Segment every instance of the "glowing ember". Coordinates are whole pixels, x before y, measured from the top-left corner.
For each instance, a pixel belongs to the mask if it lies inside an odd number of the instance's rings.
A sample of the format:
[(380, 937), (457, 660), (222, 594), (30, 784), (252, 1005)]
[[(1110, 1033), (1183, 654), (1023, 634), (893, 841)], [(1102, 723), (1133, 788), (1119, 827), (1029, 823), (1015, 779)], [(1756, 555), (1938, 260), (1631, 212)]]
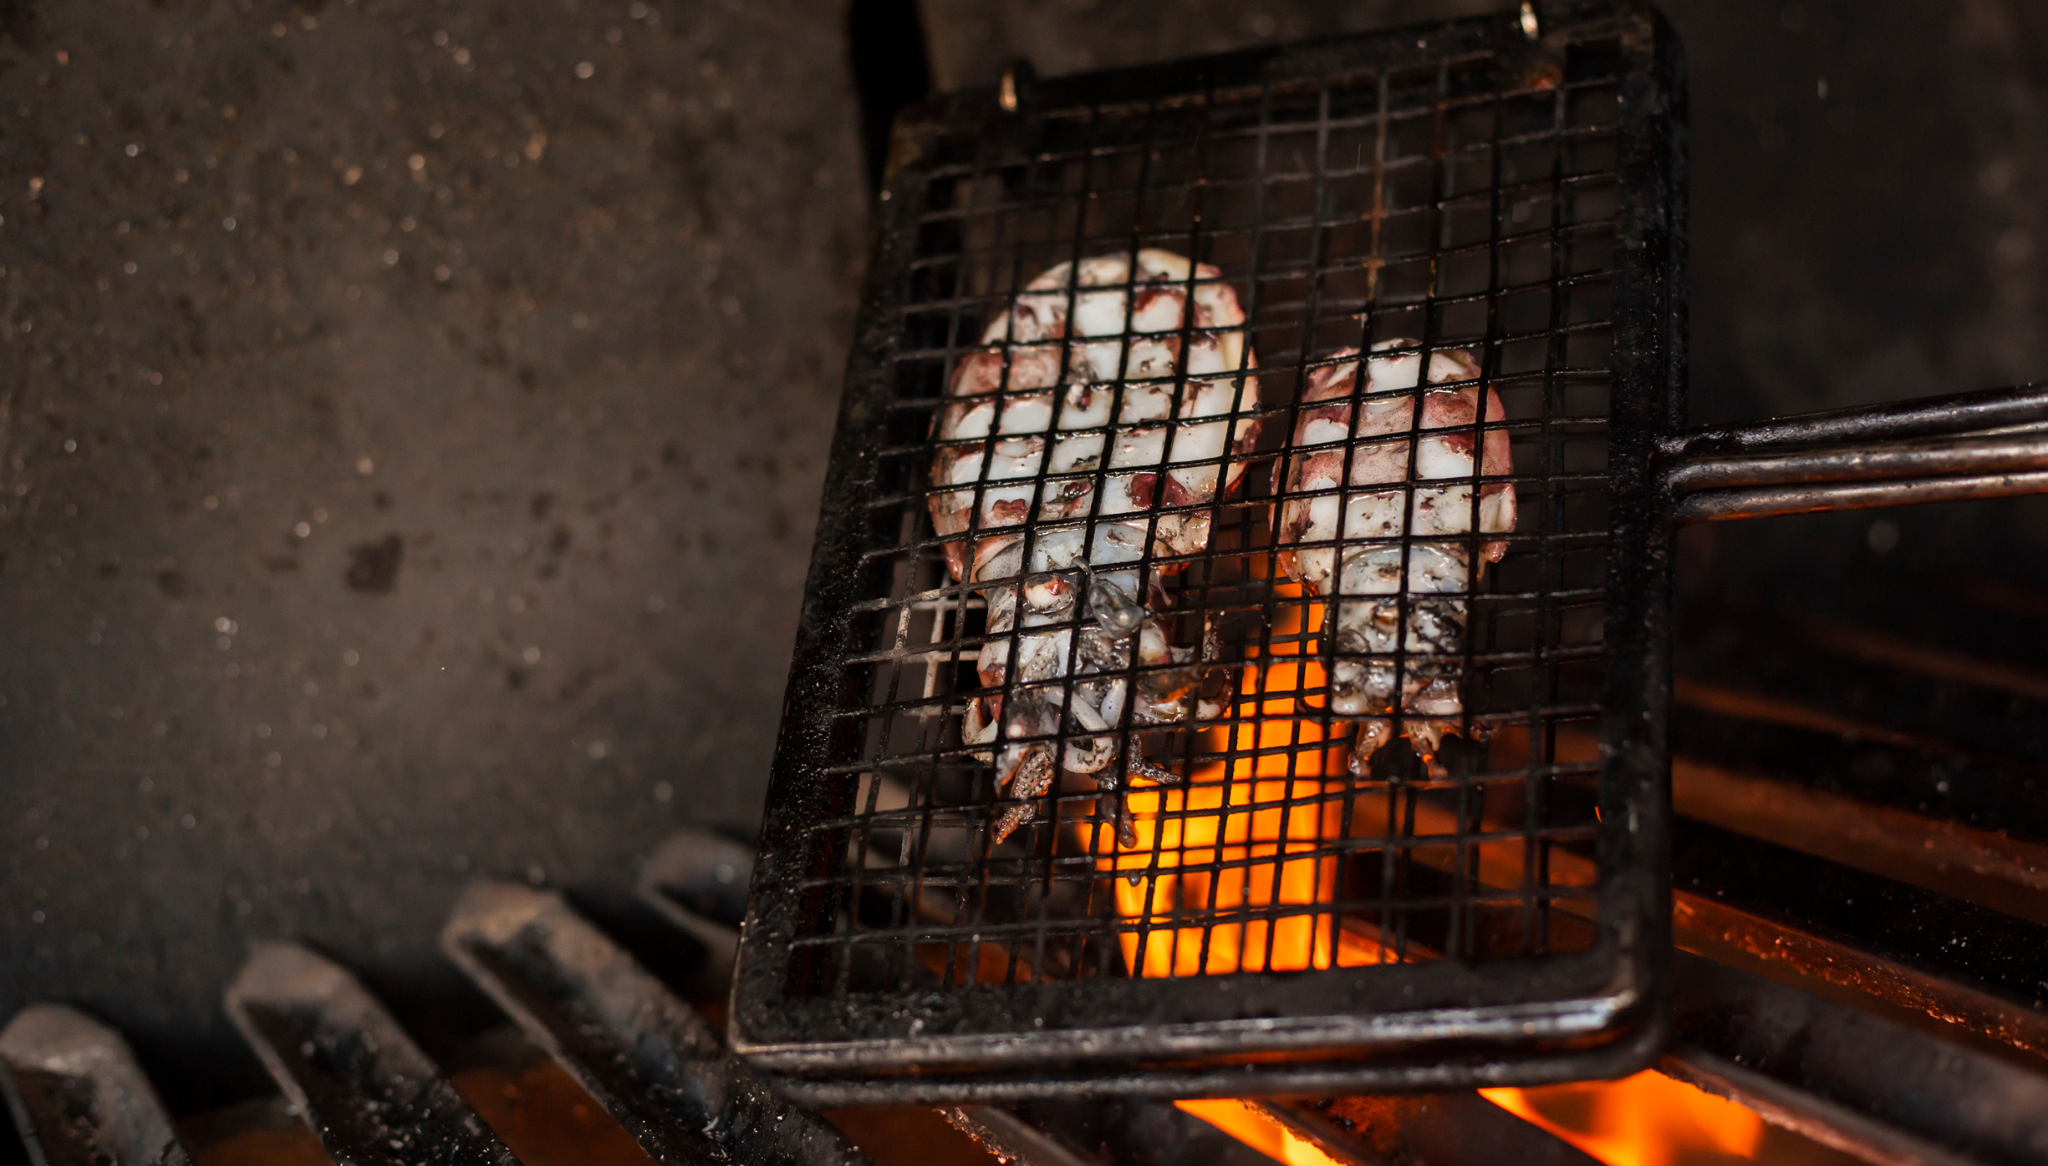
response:
[(1316, 1146), (1245, 1102), (1231, 1099), (1175, 1101), (1176, 1107), (1219, 1129), (1254, 1149), (1288, 1166), (1342, 1166), (1338, 1162)]
[[(1322, 606), (1284, 602), (1274, 625), (1273, 661), (1246, 666), (1231, 727), (1211, 731), (1208, 752), (1220, 752), (1227, 738), (1236, 757), (1196, 768), (1186, 789), (1150, 789), (1128, 795), (1137, 838), (1099, 859), (1104, 870), (1162, 872), (1113, 882), (1119, 913), (1158, 928), (1120, 937), (1130, 972), (1148, 977), (1300, 970), (1380, 961), (1379, 945), (1338, 929), (1330, 914), (1312, 909), (1335, 898), (1337, 859), (1325, 841), (1341, 836), (1346, 746), (1326, 741), (1322, 726), (1296, 717), (1298, 692), (1320, 690), (1326, 681), (1321, 664), (1299, 660), (1304, 606), (1311, 634), (1321, 623)], [(1230, 923), (1229, 916), (1241, 908), (1265, 918)], [(1274, 588), (1286, 600), (1301, 596), (1297, 584)]]
[[(1270, 659), (1246, 664), (1231, 725), (1210, 732), (1204, 751), (1233, 755), (1195, 769), (1185, 789), (1148, 789), (1128, 795), (1137, 833), (1135, 845), (1115, 846), (1104, 834), (1093, 840), (1103, 870), (1120, 872), (1113, 883), (1119, 913), (1152, 927), (1120, 937), (1131, 974), (1152, 977), (1331, 968), (1391, 961), (1395, 956), (1355, 924), (1314, 908), (1336, 898), (1337, 858), (1329, 843), (1342, 836), (1345, 797), (1367, 821), (1384, 796), (1350, 792), (1347, 768), (1349, 741), (1327, 739), (1322, 725), (1296, 715), (1314, 708), (1303, 694), (1325, 689), (1323, 666), (1299, 658), (1322, 624), (1323, 605), (1303, 602), (1297, 584), (1274, 588), (1283, 599)], [(1756, 1112), (1648, 1070), (1620, 1081), (1480, 1091), (1489, 1100), (1612, 1166), (1689, 1166), (1755, 1160), (1768, 1131)], [(1176, 1101), (1178, 1107), (1289, 1166), (1323, 1166), (1334, 1161), (1320, 1149), (1242, 1100)], [(1478, 875), (1496, 885), (1514, 885), (1522, 879), (1522, 843), (1506, 839), (1483, 850)], [(1590, 886), (1596, 874), (1585, 859), (1559, 851), (1551, 856), (1553, 884)], [(1459, 825), (1447, 811), (1424, 806), (1415, 821), (1419, 833), (1455, 833)], [(1526, 739), (1495, 741), (1519, 752)], [(1231, 921), (1238, 910), (1265, 918)], [(1562, 751), (1576, 754), (1584, 743), (1573, 740)]]
[(1479, 1090), (1489, 1101), (1537, 1125), (1611, 1166), (1708, 1166), (1713, 1162), (1756, 1161), (1767, 1130), (1760, 1116), (1749, 1109), (1651, 1070), (1618, 1081), (1577, 1083), (1526, 1089), (1504, 1088)]
[[(1354, 924), (1314, 908), (1336, 898), (1337, 858), (1328, 843), (1343, 836), (1344, 797), (1366, 818), (1385, 797), (1348, 792), (1348, 740), (1327, 740), (1322, 725), (1296, 715), (1312, 708), (1303, 694), (1324, 689), (1323, 666), (1299, 657), (1322, 623), (1323, 605), (1283, 602), (1270, 660), (1247, 663), (1232, 724), (1211, 732), (1205, 751), (1234, 755), (1196, 769), (1185, 789), (1148, 789), (1128, 796), (1137, 834), (1135, 845), (1095, 847), (1100, 867), (1120, 873), (1113, 883), (1119, 913), (1152, 927), (1120, 937), (1130, 972), (1149, 977), (1331, 968), (1391, 961), (1395, 956)], [(1691, 1166), (1755, 1160), (1768, 1130), (1756, 1112), (1648, 1070), (1621, 1081), (1481, 1091), (1489, 1100), (1612, 1166)], [(1178, 1107), (1280, 1162), (1296, 1166), (1335, 1166), (1322, 1150), (1242, 1100), (1176, 1101)], [(1510, 839), (1485, 848), (1477, 872), (1486, 882), (1514, 886), (1522, 877), (1522, 845)], [(1590, 886), (1596, 874), (1586, 860), (1561, 851), (1551, 856), (1554, 884)], [(1458, 831), (1449, 812), (1422, 806), (1415, 823), (1421, 834)], [(1297, 585), (1276, 586), (1284, 601), (1301, 598)], [(1267, 918), (1230, 921), (1239, 909)]]
[[(1292, 583), (1279, 583), (1270, 658), (1246, 663), (1231, 721), (1204, 734), (1203, 752), (1230, 756), (1195, 767), (1185, 788), (1145, 788), (1128, 795), (1136, 838), (1119, 848), (1102, 827), (1084, 827), (1082, 842), (1103, 870), (1123, 873), (1111, 884), (1119, 914), (1144, 928), (1119, 937), (1129, 972), (1148, 977), (1327, 969), (1439, 957), (1411, 939), (1397, 953), (1373, 920), (1327, 908), (1338, 899), (1340, 841), (1370, 835), (1376, 823), (1412, 842), (1404, 856), (1495, 888), (1531, 888), (1537, 866), (1547, 905), (1564, 913), (1589, 916), (1598, 869), (1588, 857), (1547, 845), (1532, 862), (1527, 839), (1497, 829), (1480, 843), (1471, 838), (1484, 824), (1462, 819), (1452, 806), (1357, 787), (1347, 768), (1355, 743), (1346, 720), (1326, 730), (1324, 665), (1309, 657), (1328, 608)], [(1597, 739), (1572, 725), (1556, 730), (1556, 760), (1579, 762), (1597, 759)], [(1529, 747), (1526, 727), (1509, 724), (1492, 736), (1496, 768), (1511, 769)], [(1590, 945), (1591, 932), (1578, 935), (1551, 926), (1544, 939), (1552, 952)]]
[[(1704, 1166), (1751, 1161), (1834, 1162), (1840, 1158), (1814, 1143), (1769, 1126), (1754, 1112), (1652, 1070), (1619, 1081), (1575, 1083), (1527, 1089), (1499, 1088), (1479, 1091), (1491, 1102), (1553, 1134), (1609, 1166)], [(1323, 1166), (1333, 1158), (1247, 1101), (1237, 1100), (1176, 1101), (1176, 1106), (1275, 1160), (1294, 1166)]]

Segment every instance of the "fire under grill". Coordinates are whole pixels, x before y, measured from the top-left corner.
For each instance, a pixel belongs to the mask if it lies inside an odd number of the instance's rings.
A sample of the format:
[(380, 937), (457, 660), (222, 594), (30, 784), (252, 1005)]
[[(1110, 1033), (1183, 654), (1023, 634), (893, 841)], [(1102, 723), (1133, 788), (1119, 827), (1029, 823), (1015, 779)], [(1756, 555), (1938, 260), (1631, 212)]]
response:
[[(1904, 663), (1904, 643), (1879, 635), (1805, 643), (1753, 618), (1715, 617), (1751, 634), (1692, 664), (1677, 710), (1673, 1027), (1651, 1073), (1623, 1083), (1175, 1103), (1118, 1093), (946, 1107), (942, 1115), (997, 1157), (946, 1144), (932, 1111), (840, 1109), (819, 1117), (775, 1095), (770, 1082), (724, 1051), (697, 1010), (718, 1007), (752, 849), (715, 835), (685, 830), (647, 858), (640, 896), (673, 930), (639, 928), (636, 947), (697, 951), (659, 977), (565, 897), (519, 884), (479, 882), (458, 902), (443, 931), (442, 951), (506, 1018), (470, 1036), (411, 1031), (342, 964), (295, 944), (261, 945), (227, 991), (226, 1006), (281, 1094), (210, 1113), (167, 1114), (151, 1085), (176, 1069), (140, 1064), (117, 1032), (68, 1007), (35, 1005), (0, 1030), (0, 1086), (36, 1163), (524, 1163), (634, 1166), (733, 1162), (852, 1166), (1005, 1161), (1040, 1166), (1232, 1166), (1329, 1161), (1345, 1166), (1675, 1160), (1691, 1153), (1798, 1163), (2027, 1163), (2048, 1160), (2048, 1028), (2038, 980), (2048, 905), (2041, 846), (1970, 827), (1968, 807), (1929, 806), (1918, 791), (1975, 764), (1979, 797), (2025, 795), (2039, 768), (2018, 763), (2023, 731), (1962, 747), (1958, 718), (1943, 716), (1912, 742), (1878, 739), (1847, 684), (1874, 649), (1892, 648), (1886, 680), (1926, 708), (2002, 692), (2036, 712), (2047, 698), (2013, 692), (2016, 676), (1993, 661), (1951, 653)], [(1750, 663), (1749, 698), (1772, 715), (1744, 715), (1720, 686), (1730, 651)], [(1771, 733), (1806, 737), (1767, 766), (1740, 751)], [(1877, 781), (1872, 757), (1892, 756), (1890, 776)]]
[[(2027, 1163), (2048, 1161), (2048, 1014), (2039, 953), (2048, 945), (2048, 829), (2037, 810), (2048, 688), (2035, 669), (1972, 638), (1990, 624), (2022, 643), (2048, 632), (2048, 604), (1970, 595), (1952, 580), (1909, 578), (1859, 589), (1876, 610), (1937, 599), (1931, 623), (1908, 636), (1837, 604), (1827, 612), (1692, 606), (1673, 708), (1672, 1025), (1647, 1074), (1619, 1084), (1364, 1094), (1348, 1092), (1180, 1103), (1124, 1091), (947, 1106), (945, 1117), (1004, 1160), (1038, 1166), (1258, 1166), (1273, 1159), (1358, 1165), (1670, 1161), (1692, 1152), (1805, 1163)], [(167, 1114), (151, 1086), (182, 1070), (175, 1051), (143, 1045), (141, 1064), (114, 1030), (64, 1006), (34, 1005), (0, 1030), (0, 1087), (37, 1163), (306, 1162), (755, 1163), (899, 1166), (949, 1159), (932, 1111), (839, 1109), (818, 1117), (777, 1093), (787, 1085), (728, 1055), (704, 1018), (725, 996), (754, 848), (701, 831), (683, 831), (646, 859), (638, 897), (652, 913), (641, 919), (521, 884), (480, 882), (458, 902), (443, 931), (442, 951), (497, 1015), (454, 1032), (402, 1020), (340, 962), (293, 943), (260, 946), (226, 992), (226, 1008), (279, 1091), (218, 1112)], [(633, 952), (696, 953), (649, 968)], [(1708, 1104), (1721, 1106), (1715, 1128), (1684, 1120)]]
[[(1660, 114), (1673, 93), (1669, 39), (1639, 12), (1556, 12), (1539, 37), (1511, 18), (1035, 85), (1014, 73), (998, 93), (945, 98), (903, 119), (831, 476), (740, 975), (734, 1034), (752, 1058), (846, 1094), (984, 1095), (1106, 1083), (1176, 1093), (1343, 1084), (1473, 1082), (1514, 1063), (1523, 1077), (1583, 1077), (1641, 1060), (1657, 1042), (1662, 832), (1651, 770), (1598, 764), (1616, 618), (1611, 586), (1642, 557), (1612, 450), (1617, 412), (1662, 426), (1678, 407), (1667, 371), (1677, 258), (1666, 229), (1677, 157)], [(1334, 577), (1371, 560), (1410, 580), (1439, 565), (1449, 580), (1333, 599)], [(1378, 439), (1318, 438), (1311, 422), (1333, 400), (1387, 416)], [(1083, 342), (1031, 340), (1032, 315), (1069, 317)], [(1470, 452), (1451, 474), (1419, 465), (1441, 444)], [(1404, 463), (1361, 491), (1368, 460)], [(1305, 515), (1351, 505), (1344, 531)], [(1340, 464), (1324, 485), (1301, 469), (1320, 457)], [(1065, 653), (1046, 669), (988, 663)]]

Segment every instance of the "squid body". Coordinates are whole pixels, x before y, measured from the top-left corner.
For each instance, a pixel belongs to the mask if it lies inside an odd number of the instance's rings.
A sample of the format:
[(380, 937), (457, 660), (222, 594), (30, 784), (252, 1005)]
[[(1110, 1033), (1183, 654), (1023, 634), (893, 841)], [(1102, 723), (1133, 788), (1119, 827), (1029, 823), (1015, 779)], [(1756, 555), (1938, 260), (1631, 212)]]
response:
[(938, 418), (930, 511), (954, 579), (974, 586), (986, 600), (988, 640), (977, 655), (978, 676), (993, 692), (970, 701), (962, 727), (967, 744), (992, 746), (998, 781), (1015, 799), (995, 826), (998, 842), (1036, 814), (1030, 801), (1049, 790), (1060, 770), (1090, 776), (1104, 790), (1120, 790), (1131, 775), (1171, 781), (1175, 776), (1138, 756), (1126, 727), (1164, 726), (1218, 713), (1221, 702), (1199, 698), (1215, 636), (1206, 630), (1199, 646), (1176, 643), (1160, 579), (1209, 546), (1212, 503), (1239, 482), (1257, 433), (1258, 390), (1238, 299), (1216, 268), (1164, 250), (1149, 249), (1058, 265), (1035, 278), (984, 331), (978, 348), (958, 362)]
[(1278, 525), (1283, 570), (1312, 593), (1332, 600), (1324, 634), (1337, 659), (1330, 669), (1330, 710), (1361, 719), (1350, 765), (1361, 774), (1373, 754), (1394, 736), (1396, 716), (1421, 755), (1433, 765), (1443, 736), (1459, 729), (1463, 712), (1460, 692), (1469, 594), (1474, 578), (1506, 551), (1506, 542), (1472, 537), (1510, 532), (1517, 521), (1513, 483), (1499, 480), (1512, 472), (1510, 437), (1498, 424), (1507, 418), (1497, 392), (1479, 387), (1481, 369), (1465, 350), (1433, 351), (1424, 378), (1418, 341), (1395, 338), (1375, 345), (1369, 355), (1348, 348), (1312, 372), (1302, 395)]

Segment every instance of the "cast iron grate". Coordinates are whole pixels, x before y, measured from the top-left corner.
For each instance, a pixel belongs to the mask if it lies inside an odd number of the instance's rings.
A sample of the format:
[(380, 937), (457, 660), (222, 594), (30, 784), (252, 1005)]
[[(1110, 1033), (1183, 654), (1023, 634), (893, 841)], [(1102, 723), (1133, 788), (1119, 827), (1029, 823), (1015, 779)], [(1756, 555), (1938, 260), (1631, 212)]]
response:
[[(1303, 1074), (1338, 1051), (1448, 1037), (1526, 1040), (1521, 1058), (1610, 1056), (1646, 992), (1641, 888), (1621, 885), (1612, 839), (1640, 792), (1599, 765), (1618, 529), (1609, 431), (1618, 374), (1646, 382), (1638, 407), (1668, 422), (1676, 390), (1655, 363), (1659, 337), (1616, 341), (1622, 230), (1647, 208), (1662, 216), (1669, 142), (1645, 129), (1668, 86), (1668, 36), (1633, 8), (1549, 11), (1538, 36), (1513, 17), (1042, 83), (942, 98), (901, 122), (813, 570), (736, 994), (734, 1042), (767, 1065), (810, 1076), (916, 1071), (920, 1096), (982, 1091), (1020, 1065), (1082, 1082), (1170, 1058), (1188, 1075), (1256, 1049), (1278, 1058), (1259, 1072)], [(1150, 553), (1135, 568), (1161, 630), (1201, 658), (1151, 663), (1129, 651), (1077, 678), (1089, 604), (1026, 632), (991, 619), (992, 598), (1044, 576), (1025, 571), (960, 579), (947, 563), (984, 539), (982, 491), (1102, 494), (1117, 464), (1042, 456), (1018, 478), (971, 482), (975, 511), (964, 532), (933, 527), (934, 462), (943, 444), (938, 418), (964, 360), (999, 360), (998, 410), (1025, 393), (1007, 379), (1032, 346), (984, 337), (1040, 273), (1068, 264), (1049, 297), (1076, 306), (1078, 260), (1125, 259), (1122, 295), (1230, 289), (1244, 320), (1201, 329), (1233, 353), (1228, 450), (1171, 464), (1235, 486), (1145, 498), (1136, 516), (1096, 507), (1010, 529), (1029, 549), (1066, 528), (1091, 541), (1109, 524), (1207, 523), (1207, 544)], [(1465, 629), (1448, 662), (1460, 699), (1428, 764), (1403, 738), (1421, 718), (1399, 701), (1367, 713), (1333, 711), (1330, 680), (1340, 665), (1439, 675), (1447, 662), (1398, 635), (1385, 652), (1343, 652), (1320, 630), (1334, 609), (1289, 578), (1287, 556), (1330, 542), (1281, 545), (1275, 518), (1290, 501), (1313, 502), (1287, 472), (1304, 451), (1370, 449), (1366, 439), (1290, 448), (1310, 376), (1355, 365), (1363, 348), (1385, 357), (1465, 354), (1484, 409), (1457, 430), (1476, 449), (1506, 437), (1512, 468), (1473, 457), (1463, 506), (1512, 486), (1521, 516), (1508, 533), (1381, 536), (1403, 561), (1452, 540), (1471, 564), (1506, 545), (1456, 596)], [(1170, 771), (1181, 784), (1127, 778), (1121, 794), (1068, 772), (1038, 796), (996, 782), (1000, 749), (1036, 739), (1018, 724), (991, 745), (962, 727), (970, 703), (1040, 699), (1071, 708), (1077, 683), (1199, 687), (1165, 723), (1122, 712), (1094, 737), (1069, 713), (1037, 732), (1052, 757), (1082, 737)], [(1110, 335), (1119, 373), (1096, 386), (1119, 402), (1156, 382), (1180, 405), (1197, 391), (1180, 360), (1152, 383), (1132, 373), (1139, 345), (1194, 340), (1192, 318), (1150, 333), (1125, 314)], [(984, 675), (978, 657), (1061, 631), (1068, 664), (1049, 680)], [(1131, 442), (1136, 431), (1112, 404), (1100, 425), (1054, 423), (1060, 441)], [(1140, 285), (1130, 273), (1151, 248), (1194, 258), (1177, 281)], [(1370, 732), (1394, 739), (1353, 772), (1349, 745)], [(1433, 494), (1412, 469), (1394, 490), (1410, 512)], [(1085, 353), (1056, 340), (1062, 392)], [(1420, 408), (1427, 387), (1372, 396)], [(1337, 549), (1375, 541), (1346, 529)], [(1460, 1027), (1431, 1010), (1465, 1008)]]

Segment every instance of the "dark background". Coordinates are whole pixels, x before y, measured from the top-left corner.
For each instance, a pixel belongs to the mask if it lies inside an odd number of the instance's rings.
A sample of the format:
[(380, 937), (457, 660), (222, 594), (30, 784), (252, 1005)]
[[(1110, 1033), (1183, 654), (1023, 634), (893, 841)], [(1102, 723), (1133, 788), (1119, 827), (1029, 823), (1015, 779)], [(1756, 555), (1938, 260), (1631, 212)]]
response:
[[(862, 258), (870, 164), (890, 110), (927, 87), (987, 84), (1017, 54), (1048, 74), (1506, 7), (1482, 0), (1260, 3), (1246, 0), (888, 0), (505, 0), (477, 3), (0, 0), (0, 842), (0, 1015), (36, 997), (83, 1002), (133, 1035), (185, 1110), (256, 1087), (216, 1003), (251, 937), (311, 938), (426, 1012), (460, 1005), (433, 954), (433, 934), (459, 886), (482, 873), (565, 885), (592, 902), (618, 898), (649, 848), (683, 821), (749, 831), (765, 778)], [(1693, 69), (1693, 417), (1712, 422), (2011, 383), (2048, 376), (2048, 6), (2026, 0), (1672, 1)], [(1694, 621), (1762, 604), (1863, 604), (1871, 617), (1917, 627), (1939, 585), (1990, 582), (2048, 611), (2048, 508), (2017, 502), (1752, 524), (1688, 536), (1683, 586)]]

